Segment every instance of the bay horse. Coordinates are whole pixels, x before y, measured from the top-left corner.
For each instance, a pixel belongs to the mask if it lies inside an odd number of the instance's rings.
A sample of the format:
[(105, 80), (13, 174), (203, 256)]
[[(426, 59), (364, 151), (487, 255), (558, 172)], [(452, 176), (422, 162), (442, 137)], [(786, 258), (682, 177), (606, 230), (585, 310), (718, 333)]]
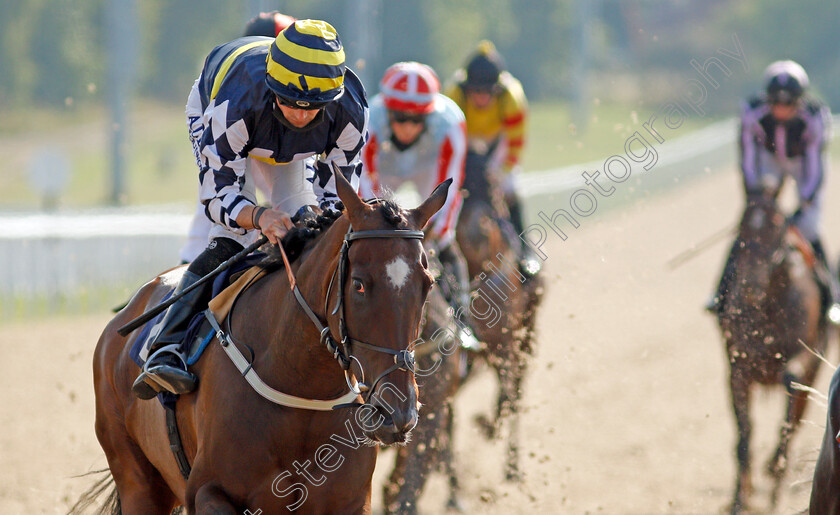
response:
[(478, 357), (495, 371), (499, 386), (495, 415), (491, 418), (480, 417), (478, 421), (489, 439), (499, 436), (503, 419), (509, 418), (508, 446), (504, 473), (509, 481), (522, 479), (519, 467), (519, 420), (522, 389), (535, 332), (536, 313), (543, 294), (543, 277), (538, 273), (527, 277), (518, 270), (518, 264), (522, 256), (522, 243), (509, 221), (506, 206), (498, 186), (487, 173), (488, 160), (492, 150), (483, 153), (470, 149), (466, 157), (464, 187), (467, 191), (456, 229), (456, 238), (467, 262), (471, 283), (472, 299), (469, 313), (471, 317), (470, 326), (478, 340), (485, 344)]
[(730, 366), (730, 392), (738, 433), (736, 450), (738, 467), (731, 513), (739, 513), (746, 508), (752, 490), (749, 446), (751, 423), (749, 415), (751, 390), (754, 384), (769, 386), (782, 384), (788, 392), (786, 415), (781, 428), (777, 449), (767, 464), (767, 471), (773, 479), (770, 504), (775, 506), (782, 480), (786, 471), (788, 446), (791, 438), (798, 426), (807, 404), (807, 393), (795, 384), (811, 386), (821, 363), (819, 356), (826, 348), (826, 323), (822, 315), (820, 290), (807, 261), (813, 262), (806, 241), (788, 221), (776, 204), (775, 194), (749, 195), (739, 227), (739, 232), (733, 249), (730, 287), (718, 316), (718, 322), (723, 337)]
[[(224, 324), (229, 338), (216, 337), (192, 369), (201, 380), (196, 391), (177, 400), (177, 424), (191, 469), (185, 479), (172, 454), (166, 429), (164, 409), (159, 402), (139, 400), (131, 392), (131, 384), (139, 369), (128, 354), (136, 332), (123, 339), (116, 329), (159, 302), (174, 283), (163, 275), (143, 286), (105, 328), (94, 353), (94, 383), (96, 398), (96, 434), (105, 452), (114, 483), (112, 513), (166, 514), (181, 505), (190, 513), (281, 513), (288, 509), (300, 513), (371, 513), (371, 483), (379, 444), (403, 444), (418, 420), (417, 388), (407, 347), (417, 336), (424, 301), (432, 283), (421, 238), (426, 221), (445, 203), (449, 183), (443, 183), (416, 209), (404, 210), (392, 202), (363, 203), (341, 173), (335, 173), (336, 188), (345, 213), (305, 244), (288, 273), (273, 270), (241, 294)], [(250, 348), (252, 357), (247, 370), (259, 373), (272, 389), (319, 403), (345, 396), (349, 385), (358, 390), (361, 409), (313, 410), (278, 405), (257, 394), (227, 356), (223, 345)], [(339, 356), (345, 359), (343, 367), (335, 364)], [(296, 275), (297, 290), (290, 288)]]

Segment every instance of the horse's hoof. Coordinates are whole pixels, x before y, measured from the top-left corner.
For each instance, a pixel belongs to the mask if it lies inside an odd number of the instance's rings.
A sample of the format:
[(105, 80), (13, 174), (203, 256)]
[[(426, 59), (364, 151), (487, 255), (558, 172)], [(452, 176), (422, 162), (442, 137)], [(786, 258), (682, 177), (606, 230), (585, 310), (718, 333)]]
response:
[(767, 463), (766, 469), (766, 473), (771, 477), (775, 479), (781, 478), (784, 474), (786, 470), (786, 458), (782, 457), (778, 457), (780, 458), (775, 458)]
[(496, 425), (489, 420), (485, 415), (478, 415), (473, 419), (479, 427), (481, 431), (487, 439), (491, 439), (495, 438), (497, 429)]
[(730, 515), (738, 515), (749, 512), (748, 503), (744, 500), (746, 497), (742, 498), (735, 498), (730, 506)]
[(454, 513), (466, 513), (467, 511), (465, 507), (458, 498), (454, 497), (450, 497), (446, 504), (446, 508), (447, 512)]
[(523, 482), (523, 476), (522, 472), (517, 469), (509, 469), (506, 473), (505, 477), (506, 481), (511, 482), (519, 483)]

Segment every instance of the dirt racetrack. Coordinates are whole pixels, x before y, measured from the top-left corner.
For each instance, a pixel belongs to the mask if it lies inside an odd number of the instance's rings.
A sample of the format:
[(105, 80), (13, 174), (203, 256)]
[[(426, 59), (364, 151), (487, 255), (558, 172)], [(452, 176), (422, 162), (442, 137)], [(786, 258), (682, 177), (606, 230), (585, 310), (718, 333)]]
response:
[[(583, 220), (564, 243), (554, 236), (546, 246), (548, 290), (540, 315), (537, 353), (526, 385), (522, 451), (523, 484), (508, 484), (502, 480), (503, 444), (483, 440), (471, 418), (478, 412), (489, 411), (496, 388), (485, 370), (459, 393), (455, 451), (464, 487), (463, 501), (469, 513), (559, 513), (584, 514), (722, 513), (729, 505), (734, 483), (734, 423), (727, 392), (727, 364), (715, 323), (701, 308), (715, 283), (729, 242), (722, 242), (675, 271), (668, 271), (667, 260), (736, 220), (742, 206), (739, 180), (732, 170), (694, 180), (690, 185), (655, 196), (642, 196), (626, 208)], [(0, 381), (3, 397), (0, 413), (0, 513), (63, 513), (91, 481), (71, 476), (107, 466), (93, 432), (91, 353), (108, 314), (71, 320), (57, 319), (0, 326)], [(792, 444), (789, 473), (777, 512), (789, 515), (807, 509), (812, 469), (824, 425), (825, 405), (813, 401)], [(754, 423), (754, 512), (767, 512), (769, 483), (762, 470), (774, 446), (783, 411), (784, 393), (780, 389), (756, 395), (752, 416)], [(420, 505), (422, 513), (442, 513), (446, 493), (444, 478), (433, 475)], [(375, 479), (374, 506), (379, 512), (381, 479), (389, 470), (393, 454), (383, 451)], [(824, 226), (840, 220), (840, 204), (825, 202)], [(836, 259), (840, 235), (824, 230), (829, 254)], [(816, 387), (825, 393), (831, 370), (823, 366)], [(832, 335), (828, 360), (838, 362), (837, 337)], [(828, 183), (827, 200), (840, 198), (840, 185)]]

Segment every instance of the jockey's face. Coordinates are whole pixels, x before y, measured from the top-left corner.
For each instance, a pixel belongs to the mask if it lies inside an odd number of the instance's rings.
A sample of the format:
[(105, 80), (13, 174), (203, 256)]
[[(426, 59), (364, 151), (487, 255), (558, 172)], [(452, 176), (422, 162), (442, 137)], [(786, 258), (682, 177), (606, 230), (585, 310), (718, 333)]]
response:
[(300, 128), (306, 127), (309, 123), (313, 121), (318, 114), (319, 109), (295, 109), (282, 104), (277, 99), (276, 101), (278, 107), (288, 122), (294, 126)]
[(492, 93), (488, 90), (472, 90), (467, 93), (469, 101), (479, 109), (486, 108), (490, 103), (493, 97)]
[(770, 105), (771, 114), (776, 121), (782, 122), (786, 122), (792, 119), (796, 115), (797, 109), (797, 104), (775, 103)]
[(403, 113), (389, 113), (390, 126), (395, 138), (403, 145), (411, 145), (417, 140), (423, 131), (425, 126), (425, 117), (421, 115), (411, 115)]

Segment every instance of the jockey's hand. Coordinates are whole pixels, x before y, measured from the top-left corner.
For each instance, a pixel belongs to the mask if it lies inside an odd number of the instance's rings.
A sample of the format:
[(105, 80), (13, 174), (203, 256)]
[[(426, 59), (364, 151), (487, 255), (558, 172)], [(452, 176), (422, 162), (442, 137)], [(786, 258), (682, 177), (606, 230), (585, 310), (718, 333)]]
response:
[(280, 241), (294, 225), (289, 214), (278, 209), (268, 209), (261, 214), (259, 221), (259, 229), (268, 239), (270, 243), (277, 245)]

